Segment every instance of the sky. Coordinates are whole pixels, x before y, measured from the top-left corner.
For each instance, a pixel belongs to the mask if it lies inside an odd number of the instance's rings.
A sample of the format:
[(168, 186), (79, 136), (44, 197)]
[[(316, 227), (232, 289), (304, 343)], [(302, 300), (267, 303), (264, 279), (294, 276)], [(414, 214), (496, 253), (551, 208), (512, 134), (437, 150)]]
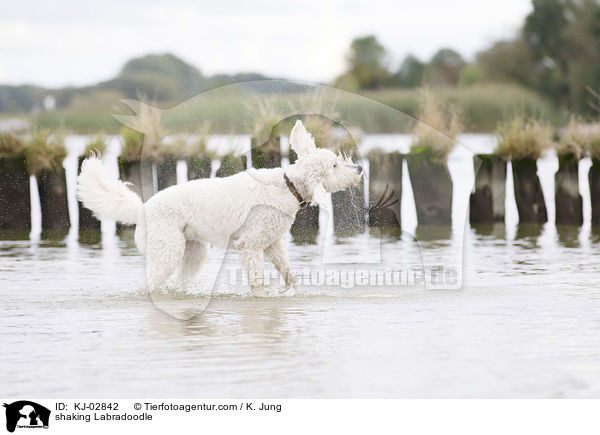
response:
[(115, 76), (127, 60), (144, 54), (170, 52), (199, 68), (203, 74), (257, 72), (273, 77), (318, 82), (330, 82), (345, 69), (345, 57), (353, 37), (374, 34), (389, 52), (388, 64), (394, 69), (409, 52), (425, 61), (441, 47), (454, 48), (469, 59), (496, 40), (514, 35), (531, 9), (529, 0), (416, 0), (307, 0), (290, 2), (273, 0), (216, 0), (205, 1), (172, 0), (159, 2), (154, 0), (52, 0), (1, 0), (0, 13), (0, 84), (33, 84), (50, 87), (90, 85)]

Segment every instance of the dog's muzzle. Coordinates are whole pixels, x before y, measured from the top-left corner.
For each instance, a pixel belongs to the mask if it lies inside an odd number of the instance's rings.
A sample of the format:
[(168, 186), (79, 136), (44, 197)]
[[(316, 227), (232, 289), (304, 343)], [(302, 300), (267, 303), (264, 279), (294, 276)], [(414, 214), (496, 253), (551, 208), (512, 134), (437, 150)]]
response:
[(363, 170), (363, 167), (357, 164), (345, 164), (345, 166), (351, 168), (355, 169), (358, 173), (358, 174), (362, 174)]

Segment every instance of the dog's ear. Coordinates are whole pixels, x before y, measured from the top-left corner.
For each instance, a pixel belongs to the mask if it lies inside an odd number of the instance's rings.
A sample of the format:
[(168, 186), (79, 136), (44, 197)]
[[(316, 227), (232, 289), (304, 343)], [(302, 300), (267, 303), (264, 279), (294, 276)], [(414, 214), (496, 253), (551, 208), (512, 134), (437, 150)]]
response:
[(317, 205), (322, 208), (328, 211), (330, 210), (329, 206), (329, 202), (328, 198), (327, 193), (323, 185), (319, 183), (315, 183), (312, 188), (312, 197), (310, 203), (313, 205)]
[(290, 143), (292, 148), (296, 153), (300, 157), (310, 153), (316, 151), (316, 146), (314, 140), (310, 134), (306, 129), (300, 120), (297, 121), (291, 132), (290, 137)]

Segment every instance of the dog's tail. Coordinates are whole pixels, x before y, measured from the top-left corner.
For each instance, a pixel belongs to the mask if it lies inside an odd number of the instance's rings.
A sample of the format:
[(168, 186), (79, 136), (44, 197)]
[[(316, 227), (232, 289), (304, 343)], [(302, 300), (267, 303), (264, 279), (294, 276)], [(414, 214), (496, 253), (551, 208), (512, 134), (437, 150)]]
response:
[(81, 172), (78, 178), (77, 191), (78, 198), (86, 208), (90, 209), (98, 219), (108, 219), (117, 221), (126, 224), (136, 224), (138, 213), (143, 206), (141, 198), (127, 187), (126, 183), (119, 180), (112, 180), (107, 177), (103, 164), (99, 155), (84, 160), (81, 167)]

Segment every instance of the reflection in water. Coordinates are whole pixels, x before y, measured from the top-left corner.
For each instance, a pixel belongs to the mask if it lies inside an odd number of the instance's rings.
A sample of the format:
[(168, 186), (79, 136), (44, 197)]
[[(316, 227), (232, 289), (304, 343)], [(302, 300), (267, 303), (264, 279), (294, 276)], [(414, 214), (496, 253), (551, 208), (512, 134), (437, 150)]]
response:
[(46, 239), (42, 237), (39, 242), (38, 246), (41, 248), (63, 248), (67, 246), (67, 242), (66, 237), (60, 238), (55, 238), (57, 239), (52, 238)]
[(483, 236), (490, 237), (493, 239), (502, 240), (506, 240), (506, 225), (503, 223), (490, 223), (488, 224), (472, 224), (471, 227), (477, 236)]
[(334, 234), (338, 240), (342, 241), (344, 239), (354, 237), (364, 232), (364, 228), (360, 228), (349, 226), (339, 226), (334, 228)]
[(521, 240), (526, 243), (531, 248), (539, 248), (538, 239), (542, 233), (545, 224), (537, 223), (521, 223), (517, 225), (517, 230), (515, 240)]
[(119, 228), (118, 229), (117, 234), (120, 240), (123, 241), (129, 242), (134, 240), (135, 228), (134, 226), (124, 226)]
[(569, 225), (556, 225), (556, 229), (558, 236), (558, 240), (561, 245), (567, 248), (576, 248), (580, 247), (579, 234), (581, 230), (581, 226)]
[(292, 242), (297, 245), (313, 245), (317, 243), (319, 232), (319, 228), (312, 226), (293, 226), (290, 231), (292, 238)]
[(78, 240), (81, 245), (92, 246), (96, 246), (101, 244), (102, 238), (102, 234), (101, 230), (97, 229), (89, 229), (85, 230), (79, 230), (79, 238)]
[(447, 245), (452, 236), (452, 229), (451, 225), (417, 225), (416, 232), (415, 236), (418, 241), (438, 241), (440, 242), (439, 246), (443, 246)]
[(593, 243), (600, 243), (600, 226), (594, 225), (592, 225), (591, 228), (591, 238)]
[[(246, 397), (260, 395), (270, 397), (476, 397), (499, 396), (547, 397), (558, 394), (587, 397), (594, 396), (591, 386), (600, 384), (600, 374), (593, 365), (568, 365), (585, 354), (599, 359), (600, 338), (589, 310), (598, 297), (593, 283), (600, 281), (596, 258), (584, 249), (567, 249), (554, 237), (540, 237), (541, 249), (533, 249), (526, 243), (497, 243), (495, 236), (479, 236), (465, 241), (471, 254), (467, 267), (475, 276), (462, 291), (426, 291), (420, 285), (385, 287), (374, 284), (344, 288), (339, 285), (316, 285), (293, 297), (251, 298), (239, 293), (213, 297), (204, 311), (187, 321), (177, 320), (157, 309), (149, 297), (136, 294), (144, 282), (144, 259), (130, 242), (105, 233), (101, 249), (80, 249), (75, 236), (62, 241), (0, 241), (0, 269), (2, 273), (3, 314), (0, 323), (4, 353), (0, 354), (0, 382), (8, 395), (31, 394), (78, 396), (82, 394), (115, 397), (154, 395), (160, 397)], [(384, 239), (382, 257), (401, 270), (418, 270), (421, 254), (428, 265), (450, 264), (458, 252), (449, 240), (450, 228), (421, 227), (419, 235), (433, 242), (416, 244), (411, 237)], [(338, 248), (359, 265), (347, 264), (349, 270), (381, 267), (362, 263), (371, 255), (364, 247), (376, 236), (365, 234), (359, 238), (346, 238)], [(294, 267), (315, 270), (321, 265), (318, 245), (288, 245)], [(204, 298), (184, 293), (163, 299), (184, 314), (197, 314)], [(495, 369), (475, 383), (471, 382), (473, 364)], [(42, 380), (20, 375), (39, 371), (42, 360), (45, 374)], [(568, 381), (573, 375), (581, 380), (581, 388), (570, 387)], [(560, 372), (547, 365), (548, 359), (566, 368)], [(522, 390), (524, 379), (532, 381), (530, 389)], [(501, 225), (490, 231), (502, 235)], [(517, 359), (513, 355), (525, 352), (525, 358)], [(21, 352), (25, 342), (29, 351)]]
[(0, 229), (0, 240), (10, 240), (14, 241), (19, 240), (29, 240), (29, 236), (30, 232), (29, 230), (22, 230), (4, 229)]
[(67, 236), (69, 232), (69, 230), (54, 229), (45, 229), (41, 231), (41, 236), (40, 236), (42, 240), (56, 241), (60, 241), (64, 240)]
[(384, 226), (380, 227), (369, 227), (369, 234), (373, 237), (380, 238), (380, 237), (386, 240), (400, 240), (402, 236), (403, 232), (402, 228), (399, 226)]

